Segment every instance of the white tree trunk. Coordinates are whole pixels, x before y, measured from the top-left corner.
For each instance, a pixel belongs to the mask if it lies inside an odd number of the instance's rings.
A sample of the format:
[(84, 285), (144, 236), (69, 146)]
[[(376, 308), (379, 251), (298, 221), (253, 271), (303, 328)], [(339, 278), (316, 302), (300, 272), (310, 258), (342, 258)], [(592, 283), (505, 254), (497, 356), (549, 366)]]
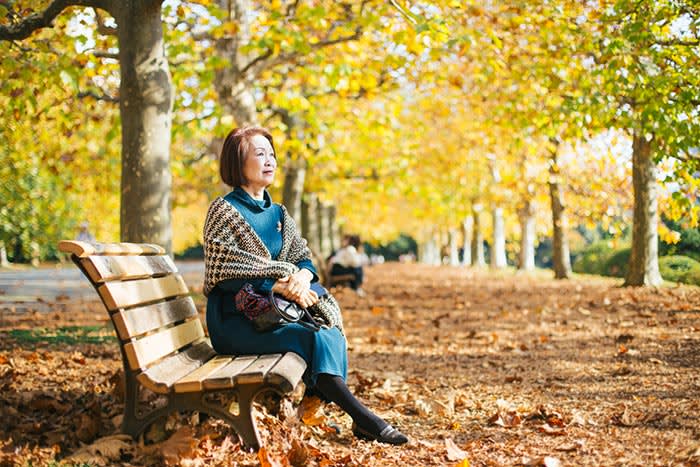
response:
[(558, 142), (552, 141), (554, 146), (550, 154), (549, 179), (548, 183), (550, 195), (553, 228), (552, 255), (553, 266), (556, 279), (565, 279), (570, 277), (571, 273), (571, 267), (567, 233), (568, 225), (560, 182), (560, 172), (558, 162)]
[(492, 211), (493, 225), (493, 238), (492, 247), (490, 253), (491, 258), (490, 267), (499, 269), (507, 267), (505, 232), (503, 209), (500, 207), (494, 206)]
[(457, 266), (460, 264), (459, 259), (459, 254), (457, 240), (457, 231), (451, 228), (448, 233), (448, 242), (449, 260), (449, 264), (453, 266)]
[(463, 244), (462, 248), (463, 252), (462, 265), (470, 266), (472, 262), (471, 249), (472, 240), (474, 231), (474, 219), (471, 215), (466, 217), (462, 224)]
[(471, 251), (472, 265), (481, 267), (486, 265), (483, 241), (483, 235), (481, 227), (481, 208), (478, 204), (473, 210), (474, 229), (473, 230), (474, 234), (472, 240)]
[(648, 141), (641, 132), (635, 131), (633, 138), (633, 175), (634, 207), (631, 254), (624, 285), (631, 286), (656, 286), (662, 284), (662, 278), (659, 271), (658, 260), (658, 225), (659, 219), (656, 189), (657, 166), (653, 160), (652, 141)]
[(531, 271), (535, 269), (535, 237), (536, 239), (534, 208), (532, 201), (526, 199), (525, 205), (519, 212), (521, 235), (520, 244), (519, 261), (518, 270)]

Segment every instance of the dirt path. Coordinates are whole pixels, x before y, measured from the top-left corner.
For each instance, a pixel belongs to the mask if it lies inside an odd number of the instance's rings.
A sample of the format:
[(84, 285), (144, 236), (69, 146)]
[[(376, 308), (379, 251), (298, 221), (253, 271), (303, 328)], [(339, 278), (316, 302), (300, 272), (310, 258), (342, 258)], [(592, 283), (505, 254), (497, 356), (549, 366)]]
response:
[(535, 277), (446, 267), (388, 264), (367, 270), (367, 297), (361, 298), (345, 288), (335, 293), (344, 308), (351, 364), (350, 385), (361, 398), (411, 437), (409, 446), (391, 447), (355, 440), (350, 434), (350, 419), (332, 406), (315, 406), (306, 399), (303, 413), (285, 403), (280, 417), (260, 416), (268, 449), (258, 456), (239, 451), (228, 429), (215, 419), (197, 423), (197, 417), (172, 417), (160, 433), (149, 433), (146, 444), (114, 437), (119, 419), (118, 352), (113, 342), (48, 344), (16, 339), (9, 330), (31, 326), (105, 325), (102, 308), (16, 317), (5, 315), (0, 332), (0, 437), (0, 465), (60, 459), (72, 454), (79, 460), (81, 441), (93, 448), (92, 457), (104, 465), (151, 465), (155, 462), (188, 465), (350, 465), (454, 466), (507, 465), (635, 466), (700, 465), (700, 289), (687, 287), (652, 290), (619, 288), (617, 281), (589, 277), (556, 282), (541, 274)]

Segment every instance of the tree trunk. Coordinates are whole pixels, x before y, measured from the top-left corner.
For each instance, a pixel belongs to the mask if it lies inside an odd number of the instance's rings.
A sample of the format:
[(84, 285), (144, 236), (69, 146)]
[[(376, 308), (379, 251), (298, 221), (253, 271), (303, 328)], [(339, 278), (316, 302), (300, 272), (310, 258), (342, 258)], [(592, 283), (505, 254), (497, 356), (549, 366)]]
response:
[(566, 231), (567, 227), (567, 221), (560, 182), (560, 173), (558, 163), (558, 142), (553, 141), (554, 147), (551, 151), (550, 158), (549, 173), (550, 175), (548, 184), (549, 188), (552, 214), (553, 228), (553, 246), (552, 257), (554, 270), (556, 279), (565, 279), (570, 277), (571, 271), (570, 256)]
[[(330, 224), (330, 236), (331, 250), (335, 251), (340, 248), (340, 230), (336, 220), (337, 214), (337, 208), (335, 205), (331, 205), (329, 210)], [(363, 239), (360, 240), (363, 241)]]
[(521, 233), (519, 259), (518, 269), (524, 271), (532, 271), (535, 267), (535, 227), (534, 206), (531, 200), (526, 200), (524, 205), (519, 211)]
[(424, 264), (435, 265), (440, 265), (440, 256), (438, 236), (435, 232), (429, 232), (426, 236), (426, 240), (419, 245), (419, 254), (418, 261)]
[(653, 160), (652, 141), (648, 141), (641, 132), (635, 131), (633, 138), (633, 180), (634, 206), (631, 253), (625, 280), (625, 286), (656, 286), (662, 284), (662, 278), (659, 271), (658, 260), (658, 225), (659, 219), (656, 189), (656, 165)]
[(454, 229), (450, 229), (448, 233), (448, 242), (449, 260), (449, 264), (453, 266), (459, 266), (459, 253), (457, 243), (457, 231)]
[(332, 252), (331, 239), (331, 235), (330, 211), (329, 206), (325, 203), (319, 203), (320, 227), (320, 251), (323, 258), (328, 257)]
[(471, 248), (472, 240), (474, 232), (474, 219), (471, 215), (466, 217), (462, 224), (463, 242), (462, 250), (463, 249), (462, 265), (470, 266), (472, 261)]
[(164, 246), (169, 253), (172, 247), (171, 214), (171, 184), (170, 159), (171, 121), (173, 94), (168, 64), (164, 49), (160, 0), (122, 0), (112, 13), (118, 23), (119, 55), (121, 76), (120, 91), (120, 108), (122, 128), (122, 167), (121, 182), (120, 237), (122, 241), (156, 243)]
[(6, 247), (4, 242), (0, 242), (0, 265), (1, 267), (5, 267), (9, 266), (9, 263), (7, 255)]
[[(305, 160), (297, 157), (293, 154), (287, 152), (287, 157), (285, 165), (285, 174), (283, 192), (283, 202), (294, 219), (300, 212), (307, 165)], [(304, 136), (303, 134), (304, 122), (298, 113), (293, 113), (285, 111), (282, 114), (282, 119), (286, 127), (286, 135), (289, 140), (303, 140)]]
[(320, 245), (320, 225), (319, 218), (318, 199), (316, 193), (308, 193), (303, 196), (302, 203), (302, 219), (301, 217), (302, 234), (306, 239), (311, 250), (316, 255), (320, 255), (321, 250)]
[(216, 45), (217, 54), (222, 58), (229, 60), (230, 65), (216, 70), (214, 84), (221, 101), (224, 114), (233, 116), (236, 126), (257, 125), (258, 121), (255, 97), (253, 93), (253, 77), (248, 76), (242, 71), (251, 59), (247, 54), (241, 52), (241, 47), (246, 45), (251, 41), (252, 6), (250, 0), (219, 0), (219, 6), (224, 11), (228, 11), (228, 19), (237, 25), (236, 33), (217, 40)]
[(473, 209), (473, 217), (474, 223), (471, 251), (472, 265), (481, 267), (486, 265), (484, 250), (483, 237), (481, 226), (481, 207), (476, 205)]
[(286, 164), (283, 191), (283, 203), (287, 209), (292, 218), (296, 220), (301, 220), (302, 198), (304, 188), (306, 169), (304, 164), (299, 164), (300, 161), (290, 161)]
[(503, 209), (499, 207), (494, 206), (492, 211), (493, 225), (493, 242), (490, 254), (491, 258), (490, 267), (499, 269), (507, 267), (505, 232)]

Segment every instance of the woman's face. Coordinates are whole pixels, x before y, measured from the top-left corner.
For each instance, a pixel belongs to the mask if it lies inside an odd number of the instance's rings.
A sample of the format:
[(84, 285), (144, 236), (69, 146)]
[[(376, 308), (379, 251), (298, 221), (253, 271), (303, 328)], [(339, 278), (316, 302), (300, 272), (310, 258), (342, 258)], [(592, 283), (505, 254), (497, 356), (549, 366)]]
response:
[(272, 184), (274, 180), (276, 165), (276, 160), (274, 152), (269, 140), (262, 135), (256, 134), (250, 140), (250, 147), (243, 164), (242, 173), (248, 187), (255, 188), (265, 188)]

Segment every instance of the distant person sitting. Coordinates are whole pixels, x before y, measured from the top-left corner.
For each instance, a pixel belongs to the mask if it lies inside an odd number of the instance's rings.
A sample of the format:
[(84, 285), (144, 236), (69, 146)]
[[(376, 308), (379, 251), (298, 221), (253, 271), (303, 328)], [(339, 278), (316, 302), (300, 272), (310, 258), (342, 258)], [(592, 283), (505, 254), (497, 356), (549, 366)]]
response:
[(89, 222), (82, 222), (80, 225), (80, 230), (76, 239), (77, 241), (90, 242), (95, 242), (95, 237), (90, 233), (89, 228)]
[(331, 276), (350, 275), (354, 278), (350, 282), (351, 288), (356, 291), (358, 295), (363, 296), (365, 294), (362, 288), (363, 279), (364, 279), (363, 267), (368, 261), (367, 257), (362, 250), (361, 242), (359, 236), (355, 235), (346, 235), (343, 239), (342, 247), (330, 258), (330, 264), (331, 268), (330, 272)]

